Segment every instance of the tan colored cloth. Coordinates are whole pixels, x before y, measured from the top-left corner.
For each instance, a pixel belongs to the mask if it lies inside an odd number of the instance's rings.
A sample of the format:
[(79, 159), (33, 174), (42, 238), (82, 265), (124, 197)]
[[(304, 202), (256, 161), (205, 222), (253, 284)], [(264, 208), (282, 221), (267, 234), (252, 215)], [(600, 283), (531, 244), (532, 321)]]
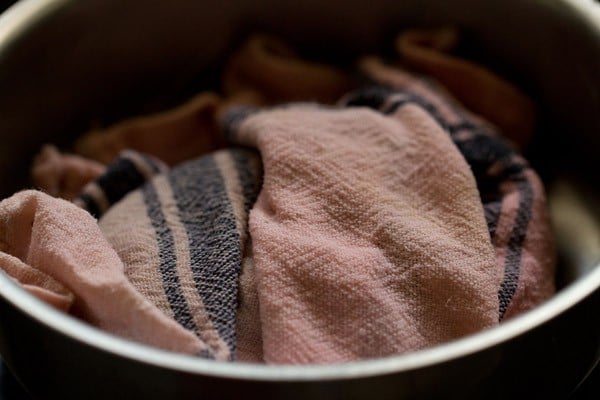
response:
[[(238, 353), (240, 360), (288, 363), (344, 361), (402, 353), (433, 345), (494, 325), (499, 318), (511, 317), (540, 303), (551, 293), (552, 280), (536, 286), (536, 279), (549, 273), (542, 252), (551, 248), (545, 223), (543, 191), (536, 176), (527, 170), (522, 177), (531, 190), (508, 184), (501, 188), (504, 200), (491, 243), (482, 241), (481, 218), (474, 217), (472, 172), (456, 159), (457, 149), (440, 138), (439, 130), (463, 123), (454, 102), (437, 98), (432, 116), (427, 107), (405, 106), (386, 117), (366, 110), (328, 110), (297, 107), (260, 113), (241, 122), (242, 142), (259, 148), (268, 162), (267, 191), (257, 203), (254, 235), (257, 252), (244, 255), (240, 286), (240, 307), (237, 317)], [(303, 61), (289, 48), (275, 39), (259, 36), (251, 39), (230, 61), (222, 78), (226, 99), (205, 92), (177, 109), (152, 116), (137, 118), (86, 136), (75, 147), (83, 154), (107, 163), (123, 149), (133, 147), (175, 164), (222, 146), (215, 120), (236, 103), (263, 105), (284, 101), (309, 100), (331, 103), (355, 84), (351, 76), (333, 67)], [(446, 54), (456, 43), (451, 31), (412, 32), (400, 36), (396, 44), (404, 62), (439, 79), (463, 104), (474, 101), (477, 88), (485, 99), (475, 111), (507, 129), (514, 140), (524, 144), (532, 127), (527, 99), (518, 106), (522, 94), (482, 67)], [(531, 224), (521, 223), (518, 215), (526, 196), (533, 198)], [(69, 290), (54, 290), (62, 296), (51, 300), (60, 308), (68, 307)], [(474, 276), (465, 276), (464, 253), (476, 266)], [(524, 243), (509, 243), (517, 226), (524, 231)], [(221, 344), (216, 358), (229, 360), (231, 353)], [(299, 184), (314, 188), (300, 193), (307, 198), (294, 198)], [(316, 259), (311, 259), (307, 249), (316, 243), (322, 248), (314, 250)], [(277, 206), (287, 202), (300, 205), (292, 211)], [(135, 212), (124, 207), (126, 219), (113, 218), (120, 224)], [(406, 241), (399, 249), (390, 244), (399, 237)], [(399, 161), (394, 161), (386, 151), (400, 151)], [(366, 222), (354, 214), (366, 208)], [(289, 256), (299, 250), (309, 260)], [(316, 160), (323, 162), (315, 170), (309, 164)], [(387, 188), (386, 177), (399, 185)], [(444, 182), (429, 178), (443, 173)], [(512, 256), (523, 249), (523, 255), (517, 261)], [(139, 286), (145, 283), (141, 264)], [(438, 194), (450, 203), (443, 208)], [(437, 110), (447, 121), (436, 121)], [(150, 288), (148, 298), (161, 291)], [(476, 117), (469, 122), (487, 124)], [(354, 230), (351, 223), (366, 224)], [(333, 159), (318, 158), (327, 152)], [(475, 252), (455, 247), (462, 244)], [(501, 283), (500, 302), (498, 306), (498, 287)], [(428, 86), (410, 83), (411, 88)], [(432, 271), (420, 271), (423, 264)], [(144, 200), (138, 197), (137, 210)], [(301, 152), (295, 152), (297, 139)], [(362, 268), (372, 262), (375, 268)], [(328, 140), (318, 141), (322, 133)], [(542, 222), (542, 229), (532, 225)]]
[(221, 143), (215, 127), (215, 113), (222, 104), (222, 100), (218, 95), (206, 92), (199, 95), (177, 108), (153, 115), (128, 119), (105, 130), (96, 131), (86, 134), (75, 143), (75, 151), (84, 156), (106, 164), (112, 161), (123, 149), (132, 149), (155, 156), (170, 165), (174, 165), (182, 161), (192, 158), (220, 147)]
[[(217, 149), (223, 145), (215, 121), (233, 105), (267, 105), (296, 101), (314, 101), (331, 105), (357, 84), (352, 74), (339, 68), (302, 59), (288, 45), (277, 39), (266, 35), (254, 35), (234, 52), (226, 64), (221, 78), (223, 97), (205, 91), (177, 108), (153, 115), (137, 117), (104, 129), (87, 133), (75, 144), (75, 151), (85, 157), (107, 164), (117, 157), (122, 150), (133, 149), (157, 157), (171, 166)], [(498, 126), (513, 140), (520, 145), (527, 143), (532, 133), (535, 115), (532, 102), (517, 88), (478, 64), (448, 54), (457, 45), (458, 35), (454, 30), (432, 30), (428, 31), (409, 31), (398, 36), (397, 49), (403, 60), (412, 67), (437, 79), (466, 106)]]
[(204, 92), (175, 109), (152, 115), (133, 118), (104, 129), (88, 133), (77, 141), (74, 151), (86, 157), (108, 165), (122, 150), (133, 149), (157, 157), (171, 166), (217, 149), (223, 145), (216, 124), (219, 115), (233, 105), (260, 105), (291, 101), (316, 101), (332, 103), (353, 86), (353, 81), (350, 76), (338, 69), (327, 65), (310, 62), (299, 58), (287, 45), (271, 37), (257, 35), (250, 38), (231, 58), (225, 67), (222, 79), (224, 98), (214, 93)]
[(294, 101), (314, 101), (327, 104), (333, 103), (338, 100), (341, 95), (353, 88), (355, 84), (354, 79), (344, 71), (329, 65), (309, 61), (299, 57), (293, 49), (278, 39), (264, 35), (254, 35), (241, 48), (232, 55), (225, 67), (222, 80), (223, 92), (228, 96), (247, 91), (258, 93), (262, 98), (264, 104), (273, 104)]
[(533, 134), (535, 126), (535, 108), (533, 103), (520, 89), (483, 66), (474, 62), (452, 55), (451, 51), (455, 49), (459, 41), (459, 34), (456, 29), (445, 28), (428, 30), (410, 30), (398, 35), (396, 42), (396, 48), (403, 61), (413, 68), (434, 78), (447, 88), (465, 107), (496, 125), (504, 135), (520, 147), (524, 147), (530, 140)]
[(32, 180), (35, 187), (55, 197), (59, 197), (70, 200), (77, 196), (85, 185), (98, 177), (105, 172), (106, 167), (102, 164), (93, 160), (87, 159), (77, 155), (67, 154), (61, 154), (57, 148), (51, 145), (45, 145), (37, 156), (35, 157), (31, 171)]
[(249, 237), (245, 247), (246, 252), (242, 261), (239, 288), (239, 306), (237, 312), (236, 330), (237, 340), (237, 358), (239, 361), (260, 363), (264, 362), (263, 356), (262, 333), (259, 306), (259, 299), (255, 274), (254, 257), (252, 247), (252, 241)]
[(18, 258), (8, 253), (8, 243), (0, 241), (0, 261), (1, 269), (12, 279), (33, 295), (60, 310), (66, 312), (71, 308), (74, 300), (74, 294), (59, 282), (43, 272), (26, 264)]

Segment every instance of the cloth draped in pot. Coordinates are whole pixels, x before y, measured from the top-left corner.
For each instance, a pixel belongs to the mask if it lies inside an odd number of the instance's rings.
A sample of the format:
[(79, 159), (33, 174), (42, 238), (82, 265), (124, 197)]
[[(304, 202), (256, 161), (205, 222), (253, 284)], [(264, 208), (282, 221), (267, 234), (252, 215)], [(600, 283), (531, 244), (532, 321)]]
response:
[[(243, 149), (222, 150), (170, 169), (151, 156), (126, 151), (103, 175), (87, 185), (75, 202), (100, 218), (100, 228), (125, 265), (125, 274), (137, 290), (167, 316), (192, 333), (208, 358), (276, 363), (329, 363), (399, 354), (438, 344), (484, 329), (536, 306), (553, 294), (554, 253), (542, 186), (537, 175), (489, 123), (465, 109), (443, 87), (373, 58), (361, 58), (358, 74), (350, 75), (337, 68), (306, 62), (275, 40), (257, 36), (230, 60), (224, 75), (225, 98), (205, 93), (175, 110), (122, 123), (104, 133), (96, 132), (80, 140), (77, 149), (105, 163), (126, 146), (148, 152), (173, 164), (226, 144), (219, 129), (223, 128), (228, 141), (257, 148), (264, 163), (264, 185), (256, 202), (262, 176), (258, 155)], [(478, 90), (496, 99), (476, 110), (510, 133), (511, 140), (521, 146), (527, 142), (534, 110), (520, 92), (485, 69), (443, 53), (444, 32), (415, 32), (399, 37), (397, 44), (405, 62), (428, 71), (467, 104)], [(329, 103), (345, 93), (337, 105), (295, 104), (266, 108), (232, 107), (237, 103), (258, 106), (310, 97), (311, 91), (316, 99)], [(459, 83), (473, 81), (472, 90), (453, 90), (452, 74)], [(359, 74), (369, 85), (347, 93)], [(64, 169), (80, 187), (87, 183), (72, 169)], [(64, 291), (60, 281), (47, 283), (59, 297)], [(311, 90), (298, 91), (297, 85), (305, 81)], [(490, 109), (492, 103), (506, 111)], [(170, 154), (170, 145), (179, 144)]]

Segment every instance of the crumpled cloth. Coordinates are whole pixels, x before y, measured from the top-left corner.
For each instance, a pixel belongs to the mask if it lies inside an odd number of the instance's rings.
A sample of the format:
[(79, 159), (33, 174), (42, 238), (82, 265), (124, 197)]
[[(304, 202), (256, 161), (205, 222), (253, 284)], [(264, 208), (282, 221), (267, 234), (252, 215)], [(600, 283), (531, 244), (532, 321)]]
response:
[(73, 203), (85, 209), (96, 218), (100, 218), (112, 205), (116, 203), (133, 190), (141, 186), (157, 174), (168, 172), (168, 167), (161, 161), (155, 158), (133, 150), (125, 150), (120, 153), (119, 157), (106, 167), (105, 172), (95, 180), (90, 182), (83, 187), (77, 197), (73, 199)]
[(231, 117), (228, 128), (231, 141), (259, 148), (264, 166), (264, 185), (250, 215), (249, 225), (253, 243), (254, 264), (262, 330), (263, 360), (270, 363), (332, 363), (379, 357), (422, 349), (491, 327), (498, 323), (498, 291), (494, 255), (475, 181), (469, 167), (443, 128), (422, 108), (409, 104), (390, 117), (368, 109), (337, 110), (301, 105)]
[[(236, 353), (236, 317), (239, 275), (247, 236), (247, 215), (260, 189), (261, 163), (256, 152), (246, 149), (230, 148), (189, 161), (168, 171), (156, 174), (146, 184), (137, 184), (145, 176), (134, 171), (141, 163), (124, 162), (131, 159), (132, 153), (126, 153), (108, 169), (112, 173), (103, 177), (105, 184), (96, 187), (111, 187), (110, 181), (129, 185), (132, 190), (104, 213), (99, 221), (100, 228), (125, 265), (124, 274), (138, 291), (166, 315), (197, 336), (207, 347), (203, 357), (221, 360), (233, 360)], [(92, 201), (80, 204), (85, 207), (92, 204), (91, 210), (98, 210)]]
[(428, 75), (445, 86), (447, 90), (469, 110), (484, 117), (488, 121), (497, 126), (502, 134), (522, 149), (530, 140), (535, 130), (535, 105), (520, 89), (479, 64), (450, 54), (459, 44), (459, 31), (452, 28), (423, 30), (410, 30), (400, 34), (396, 40), (396, 49), (403, 62), (420, 72)]
[[(101, 176), (88, 183), (74, 202), (101, 218), (99, 225), (125, 265), (125, 274), (136, 289), (164, 314), (195, 335), (202, 356), (215, 359), (281, 363), (320, 363), (341, 362), (409, 352), (457, 338), (492, 326), (538, 305), (553, 294), (554, 251), (541, 181), (525, 161), (496, 131), (499, 126), (516, 146), (525, 146), (533, 127), (534, 111), (530, 101), (517, 89), (483, 67), (449, 54), (457, 41), (453, 31), (411, 31), (399, 36), (396, 47), (403, 63), (436, 77), (446, 88), (369, 56), (360, 60), (357, 74), (301, 59), (283, 43), (265, 36), (256, 36), (230, 58), (223, 75), (224, 97), (205, 92), (179, 108), (153, 116), (137, 118), (81, 138), (75, 149), (106, 164), (127, 147), (151, 154), (173, 165), (225, 145), (220, 123), (229, 141), (257, 148), (264, 162), (264, 186), (253, 208), (261, 183), (260, 160), (255, 153), (237, 149), (219, 151), (170, 170), (156, 159), (138, 152), (124, 152)], [(296, 104), (263, 108), (279, 102), (314, 100), (331, 104), (344, 95), (337, 105)], [(59, 280), (39, 286), (49, 294), (66, 295)], [(472, 108), (492, 124), (464, 108), (462, 103), (476, 102), (477, 92), (486, 98)], [(369, 82), (366, 87), (353, 91), (358, 74)], [(233, 160), (246, 159), (244, 168)], [(34, 275), (31, 282), (46, 281)], [(255, 106), (235, 108), (235, 103)]]
[(29, 190), (20, 192), (0, 202), (0, 255), (2, 269), (33, 294), (62, 310), (68, 310), (74, 315), (103, 330), (125, 338), (168, 350), (192, 354), (202, 354), (206, 347), (198, 338), (164, 315), (142, 295), (138, 292), (125, 276), (123, 263), (104, 237), (95, 220), (90, 214), (65, 200), (54, 198), (41, 192)]
[[(462, 107), (442, 89), (431, 82), (427, 83), (400, 69), (388, 66), (376, 58), (366, 57), (360, 63), (362, 71), (374, 81), (387, 86), (387, 90), (369, 94), (367, 104), (372, 107), (398, 107), (407, 102), (414, 102), (429, 112), (438, 123), (447, 131), (470, 166), (477, 182), (492, 243), (495, 249), (498, 278), (501, 283), (498, 295), (500, 303), (499, 319), (504, 320), (531, 309), (551, 297), (555, 290), (554, 280), (556, 260), (556, 254), (543, 184), (537, 174), (528, 164), (491, 125)], [(392, 94), (399, 91), (404, 93), (396, 98)]]
[[(105, 164), (109, 163), (124, 149), (134, 149), (156, 157), (171, 165), (208, 153), (224, 146), (218, 127), (218, 119), (233, 105), (245, 105), (264, 106), (297, 101), (314, 101), (330, 105), (359, 84), (358, 74), (344, 69), (303, 59), (290, 46), (278, 39), (265, 35), (254, 35), (232, 54), (225, 65), (221, 78), (222, 95), (205, 91), (178, 107), (153, 115), (136, 117), (116, 124), (105, 129), (95, 130), (81, 137), (75, 145), (76, 153)], [(481, 65), (460, 58), (451, 54), (458, 41), (458, 30), (447, 28), (427, 31), (410, 30), (398, 35), (396, 43), (398, 53), (402, 60), (416, 70), (431, 75), (442, 83), (465, 105), (499, 127), (514, 142), (523, 147), (529, 142), (533, 129), (535, 112), (532, 102), (518, 88)]]

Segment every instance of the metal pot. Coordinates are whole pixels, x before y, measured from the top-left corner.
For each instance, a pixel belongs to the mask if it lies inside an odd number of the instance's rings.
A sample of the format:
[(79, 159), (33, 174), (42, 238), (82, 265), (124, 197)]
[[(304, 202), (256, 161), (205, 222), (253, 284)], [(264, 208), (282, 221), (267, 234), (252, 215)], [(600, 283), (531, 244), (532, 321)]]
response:
[(589, 0), (516, 0), (492, 1), (470, 0), (372, 0), (366, 2), (342, 0), (266, 1), (104, 0), (24, 0), (0, 17), (0, 183), (0, 194), (7, 195), (26, 184), (27, 165), (40, 144), (47, 141), (67, 143), (93, 119), (108, 123), (121, 117), (171, 105), (198, 89), (211, 84), (211, 74), (233, 44), (251, 30), (274, 32), (297, 47), (326, 57), (334, 53), (341, 59), (367, 50), (376, 51), (396, 32), (408, 26), (458, 25), (466, 32), (477, 55), (518, 81), (540, 101), (543, 123), (529, 155), (547, 183), (561, 259), (559, 274), (560, 290), (554, 298), (534, 310), (495, 328), (451, 343), (401, 356), (338, 365), (301, 367), (219, 363), (160, 351), (108, 335), (58, 312), (36, 300), (0, 274), (0, 352), (10, 368), (34, 396), (41, 398), (178, 398), (232, 398), (254, 396), (265, 398), (525, 398), (562, 398), (572, 391), (600, 358), (600, 324), (597, 317), (600, 304), (600, 224), (597, 155), (600, 150), (600, 8)]

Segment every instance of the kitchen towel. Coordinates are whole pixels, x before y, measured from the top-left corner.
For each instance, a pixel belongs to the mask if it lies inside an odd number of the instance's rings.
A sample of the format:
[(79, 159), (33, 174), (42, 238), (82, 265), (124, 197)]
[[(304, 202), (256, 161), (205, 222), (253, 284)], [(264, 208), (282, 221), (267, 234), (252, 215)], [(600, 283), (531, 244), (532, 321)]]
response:
[(0, 202), (0, 256), (3, 270), (32, 293), (60, 309), (65, 310), (99, 328), (125, 338), (168, 350), (192, 354), (202, 354), (208, 348), (197, 337), (164, 315), (135, 289), (125, 276), (123, 263), (105, 239), (95, 220), (85, 211), (65, 200), (52, 197), (42, 192), (27, 190), (15, 194), (11, 197)]
[(380, 357), (409, 352), (452, 340), (498, 324), (498, 290), (494, 254), (475, 180), (468, 165), (446, 132), (426, 110), (413, 103), (388, 116), (366, 108), (338, 109), (306, 104), (284, 106), (265, 111), (240, 110), (227, 113), (224, 123), (231, 141), (259, 149), (264, 165), (263, 187), (249, 219), (259, 316), (261, 323), (263, 360), (268, 363), (333, 363)]
[(236, 354), (236, 312), (238, 305), (238, 287), (240, 271), (247, 236), (247, 215), (258, 193), (262, 176), (260, 159), (254, 150), (231, 147), (184, 163), (167, 172), (156, 175), (150, 181), (128, 194), (106, 211), (99, 221), (100, 228), (125, 265), (124, 273), (136, 289), (166, 315), (207, 344), (209, 349), (202, 356), (219, 360), (233, 360)]
[(77, 205), (91, 213), (94, 217), (99, 218), (114, 204), (120, 200), (131, 191), (141, 186), (157, 174), (167, 172), (168, 168), (163, 162), (151, 156), (143, 154), (133, 150), (125, 150), (120, 153), (119, 157), (107, 166), (105, 172), (95, 180), (83, 187), (79, 194), (73, 201)]
[(374, 81), (385, 86), (361, 95), (362, 99), (353, 102), (358, 105), (366, 105), (390, 113), (406, 104), (415, 104), (427, 111), (448, 133), (470, 166), (475, 177), (483, 206), (491, 240), (495, 249), (499, 286), (499, 319), (504, 320), (531, 309), (550, 298), (555, 291), (554, 278), (556, 255), (543, 185), (538, 176), (523, 157), (515, 151), (497, 131), (485, 121), (463, 108), (446, 92), (432, 82), (426, 82), (398, 68), (390, 66), (375, 58), (367, 57), (360, 62), (363, 72)]

